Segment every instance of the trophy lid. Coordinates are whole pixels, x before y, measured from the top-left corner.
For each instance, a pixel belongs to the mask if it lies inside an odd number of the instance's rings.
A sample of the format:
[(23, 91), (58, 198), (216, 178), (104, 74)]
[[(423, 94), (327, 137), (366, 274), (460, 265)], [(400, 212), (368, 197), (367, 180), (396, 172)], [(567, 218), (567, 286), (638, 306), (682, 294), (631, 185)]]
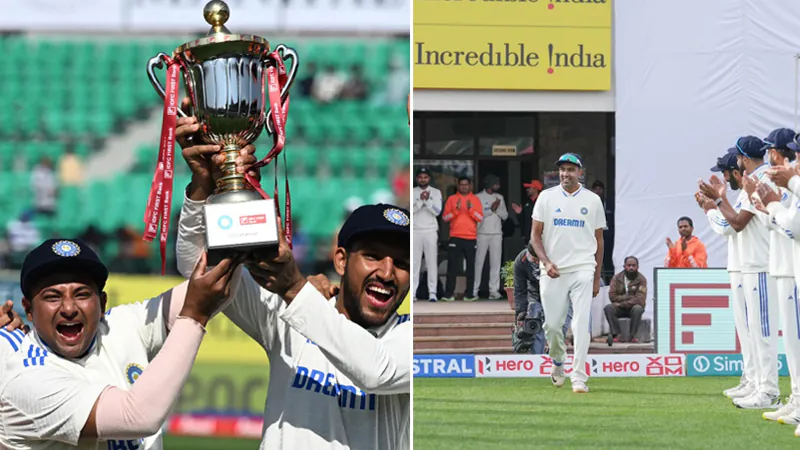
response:
[(174, 56), (190, 53), (195, 59), (206, 60), (224, 53), (245, 53), (252, 54), (261, 53), (265, 48), (268, 53), (270, 49), (268, 40), (260, 36), (240, 34), (234, 34), (224, 25), (230, 17), (230, 8), (223, 0), (210, 0), (203, 9), (203, 15), (206, 21), (211, 27), (206, 36), (183, 44), (174, 51)]

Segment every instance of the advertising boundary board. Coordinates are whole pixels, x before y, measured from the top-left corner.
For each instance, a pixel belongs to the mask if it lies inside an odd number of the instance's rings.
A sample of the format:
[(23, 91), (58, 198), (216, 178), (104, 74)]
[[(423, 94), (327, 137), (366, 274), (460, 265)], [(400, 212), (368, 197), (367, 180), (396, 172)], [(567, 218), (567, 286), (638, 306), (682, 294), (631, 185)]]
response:
[[(447, 354), (449, 355), (414, 355), (413, 372), (415, 378), (545, 378), (550, 376), (552, 362), (547, 355), (513, 354), (479, 355)], [(685, 356), (680, 354), (661, 355), (653, 354), (589, 354), (585, 367), (591, 377), (668, 377), (685, 376), (686, 372)], [(571, 373), (572, 355), (568, 355), (565, 367), (567, 377)]]

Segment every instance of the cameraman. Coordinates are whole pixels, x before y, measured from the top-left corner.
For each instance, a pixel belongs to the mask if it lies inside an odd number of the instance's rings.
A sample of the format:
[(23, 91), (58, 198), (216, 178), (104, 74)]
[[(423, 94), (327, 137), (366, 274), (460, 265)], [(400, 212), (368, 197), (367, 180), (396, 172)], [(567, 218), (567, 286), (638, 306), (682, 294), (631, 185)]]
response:
[[(529, 354), (544, 354), (546, 341), (543, 328), (544, 318), (543, 308), (541, 303), (539, 286), (540, 270), (539, 261), (530, 244), (518, 254), (514, 262), (514, 291), (516, 326), (514, 330), (514, 342), (523, 341), (530, 342), (524, 337), (520, 339), (519, 332), (523, 327), (526, 318), (535, 318), (539, 323), (538, 332), (534, 335)], [(563, 330), (565, 336), (571, 322), (572, 314), (572, 308), (570, 304)], [(520, 347), (525, 348), (526, 344)]]

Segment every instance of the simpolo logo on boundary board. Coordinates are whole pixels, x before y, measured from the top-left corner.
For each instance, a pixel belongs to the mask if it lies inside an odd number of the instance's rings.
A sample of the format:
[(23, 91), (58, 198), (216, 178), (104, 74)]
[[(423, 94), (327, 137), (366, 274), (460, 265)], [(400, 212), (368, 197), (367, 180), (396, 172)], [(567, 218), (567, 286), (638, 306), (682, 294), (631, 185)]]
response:
[(448, 89), (527, 90), (609, 90), (611, 83), (612, 0), (414, 0), (414, 36), (413, 49), (414, 71), (414, 88)]

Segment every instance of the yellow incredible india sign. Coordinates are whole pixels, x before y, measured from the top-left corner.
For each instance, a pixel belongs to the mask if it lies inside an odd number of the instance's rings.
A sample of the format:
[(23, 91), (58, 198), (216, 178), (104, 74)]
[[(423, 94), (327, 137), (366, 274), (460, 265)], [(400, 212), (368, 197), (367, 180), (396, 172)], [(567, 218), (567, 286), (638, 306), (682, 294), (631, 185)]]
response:
[[(258, 363), (266, 363), (267, 359), (264, 349), (232, 323), (225, 315), (220, 314), (210, 321), (207, 327), (208, 332), (201, 345), (197, 358), (197, 362)], [(183, 282), (183, 278), (175, 277), (145, 276), (133, 276), (112, 274), (109, 279), (105, 290), (108, 294), (109, 308), (121, 304), (133, 303), (155, 297), (162, 293)], [(409, 303), (407, 297), (398, 312), (405, 315), (409, 312)]]
[(611, 82), (611, 0), (414, 0), (414, 87), (434, 89), (543, 90), (609, 90)]

